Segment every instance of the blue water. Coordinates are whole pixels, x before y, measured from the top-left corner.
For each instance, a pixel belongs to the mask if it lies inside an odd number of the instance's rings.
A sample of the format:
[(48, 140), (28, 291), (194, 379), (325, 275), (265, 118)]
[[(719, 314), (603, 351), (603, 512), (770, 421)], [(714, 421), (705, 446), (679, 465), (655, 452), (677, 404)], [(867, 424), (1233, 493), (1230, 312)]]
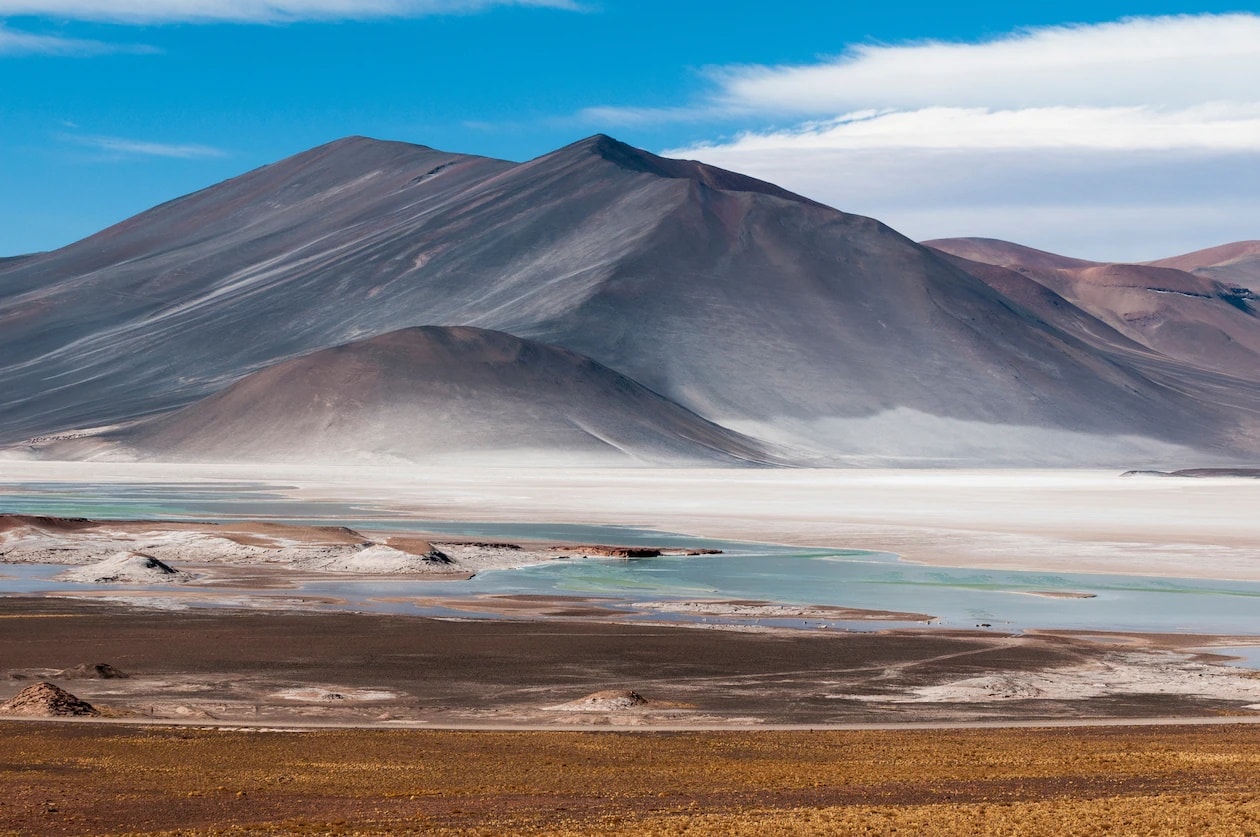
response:
[(1225, 664), (1243, 668), (1260, 670), (1260, 645), (1254, 646), (1214, 647), (1203, 649), (1214, 653), (1228, 655), (1238, 658)]
[[(408, 529), (499, 540), (529, 539), (725, 550), (722, 556), (568, 560), (514, 570), (490, 571), (464, 583), (384, 579), (369, 581), (334, 580), (309, 583), (278, 597), (304, 593), (343, 598), (342, 608), (451, 615), (439, 605), (417, 606), (387, 599), (526, 594), (599, 598), (607, 606), (634, 614), (630, 618), (662, 619), (660, 612), (635, 613), (632, 603), (703, 599), (753, 599), (793, 605), (822, 605), (928, 614), (940, 625), (1008, 631), (1034, 627), (1080, 629), (1260, 634), (1260, 584), (1110, 575), (1042, 573), (928, 567), (902, 562), (890, 553), (788, 547), (702, 539), (629, 527), (554, 524), (470, 523), (410, 519), (360, 505), (292, 501), (275, 486), (237, 483), (182, 485), (80, 485), (47, 483), (0, 487), (0, 510), (87, 517), (201, 519), (242, 517), (360, 528)], [(0, 565), (0, 594), (108, 589), (50, 580), (64, 568)], [(761, 624), (878, 628), (890, 623), (848, 623), (837, 620), (761, 620)], [(1031, 594), (1054, 591), (1093, 593), (1094, 599), (1058, 599)], [(719, 621), (712, 617), (678, 616), (693, 621)], [(193, 592), (161, 587), (163, 593)]]

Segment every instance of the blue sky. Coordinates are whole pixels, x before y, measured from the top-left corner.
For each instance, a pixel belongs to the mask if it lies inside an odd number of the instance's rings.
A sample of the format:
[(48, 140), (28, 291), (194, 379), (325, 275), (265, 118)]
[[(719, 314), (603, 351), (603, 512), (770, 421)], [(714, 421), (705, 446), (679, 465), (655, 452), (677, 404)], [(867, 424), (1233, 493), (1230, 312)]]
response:
[(355, 133), (522, 161), (598, 131), (658, 152), (694, 157), (770, 179), (843, 209), (878, 217), (915, 238), (984, 234), (1093, 258), (1148, 259), (1260, 234), (1260, 9), (1253, 4), (1144, 2), (898, 3), (563, 0), (0, 0), (0, 256), (60, 247), (150, 206), (326, 141)]

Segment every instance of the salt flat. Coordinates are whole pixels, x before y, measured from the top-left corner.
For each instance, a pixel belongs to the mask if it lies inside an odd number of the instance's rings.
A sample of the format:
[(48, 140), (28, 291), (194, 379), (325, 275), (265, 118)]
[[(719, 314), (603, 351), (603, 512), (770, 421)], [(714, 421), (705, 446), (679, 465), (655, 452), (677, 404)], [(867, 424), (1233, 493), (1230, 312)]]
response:
[(577, 523), (646, 527), (706, 537), (892, 551), (911, 561), (957, 567), (1104, 573), (1248, 581), (1260, 580), (1260, 520), (1251, 512), (1260, 500), (1260, 480), (1121, 477), (1114, 471), (1042, 470), (888, 470), (421, 467), (311, 467), (296, 465), (174, 465), (147, 463), (9, 461), (0, 462), (0, 479), (8, 483), (58, 482), (91, 485), (115, 482), (255, 481), (281, 487), (298, 499), (347, 501), (430, 520)]

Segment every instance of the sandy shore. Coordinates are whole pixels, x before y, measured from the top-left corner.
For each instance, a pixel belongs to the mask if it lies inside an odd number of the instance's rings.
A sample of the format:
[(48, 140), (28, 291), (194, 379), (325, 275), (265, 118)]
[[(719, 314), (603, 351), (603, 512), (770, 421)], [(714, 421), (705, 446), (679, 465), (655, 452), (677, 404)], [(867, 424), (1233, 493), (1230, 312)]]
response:
[(353, 501), (424, 519), (631, 525), (708, 537), (896, 552), (909, 561), (960, 567), (1127, 574), (1260, 581), (1260, 518), (1246, 511), (1260, 504), (1260, 480), (1121, 477), (1115, 472), (1080, 471), (696, 470), (629, 469), (351, 468), (280, 466), (205, 466), (105, 463), (56, 463), (14, 461), (2, 463), (6, 482), (138, 482), (253, 481), (282, 486), (296, 499)]

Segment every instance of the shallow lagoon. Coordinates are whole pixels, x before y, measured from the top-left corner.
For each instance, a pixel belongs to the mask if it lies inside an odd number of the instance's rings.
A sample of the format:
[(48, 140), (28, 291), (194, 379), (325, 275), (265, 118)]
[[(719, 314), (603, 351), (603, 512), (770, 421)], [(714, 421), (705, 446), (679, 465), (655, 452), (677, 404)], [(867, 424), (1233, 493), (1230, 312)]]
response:
[[(1252, 583), (1088, 574), (1057, 574), (946, 568), (905, 563), (888, 553), (789, 547), (702, 539), (635, 528), (555, 524), (463, 523), (409, 519), (388, 511), (349, 504), (294, 501), (280, 487), (253, 483), (185, 484), (101, 484), (39, 483), (0, 485), (0, 511), (105, 518), (214, 519), (243, 518), (373, 529), (412, 530), (504, 540), (519, 539), (723, 549), (721, 556), (564, 560), (513, 570), (489, 571), (467, 582), (395, 580), (333, 580), (305, 584), (292, 591), (242, 597), (225, 590), (218, 604), (263, 603), (272, 595), (278, 604), (297, 594), (336, 597), (343, 603), (324, 607), (450, 615), (458, 613), (433, 604), (422, 607), (385, 599), (527, 594), (600, 598), (616, 610), (637, 602), (708, 599), (755, 599), (791, 605), (821, 605), (932, 614), (942, 626), (974, 628), (982, 625), (1005, 631), (1033, 628), (1260, 634), (1260, 584)], [(110, 588), (50, 581), (60, 567), (0, 566), (0, 593), (104, 591)], [(891, 623), (809, 619), (735, 619), (651, 612), (629, 614), (632, 619), (678, 619), (701, 622), (757, 622), (768, 625), (876, 629)], [(1095, 598), (1051, 598), (1036, 593), (1093, 593)], [(152, 591), (180, 595), (205, 588), (163, 588)]]

